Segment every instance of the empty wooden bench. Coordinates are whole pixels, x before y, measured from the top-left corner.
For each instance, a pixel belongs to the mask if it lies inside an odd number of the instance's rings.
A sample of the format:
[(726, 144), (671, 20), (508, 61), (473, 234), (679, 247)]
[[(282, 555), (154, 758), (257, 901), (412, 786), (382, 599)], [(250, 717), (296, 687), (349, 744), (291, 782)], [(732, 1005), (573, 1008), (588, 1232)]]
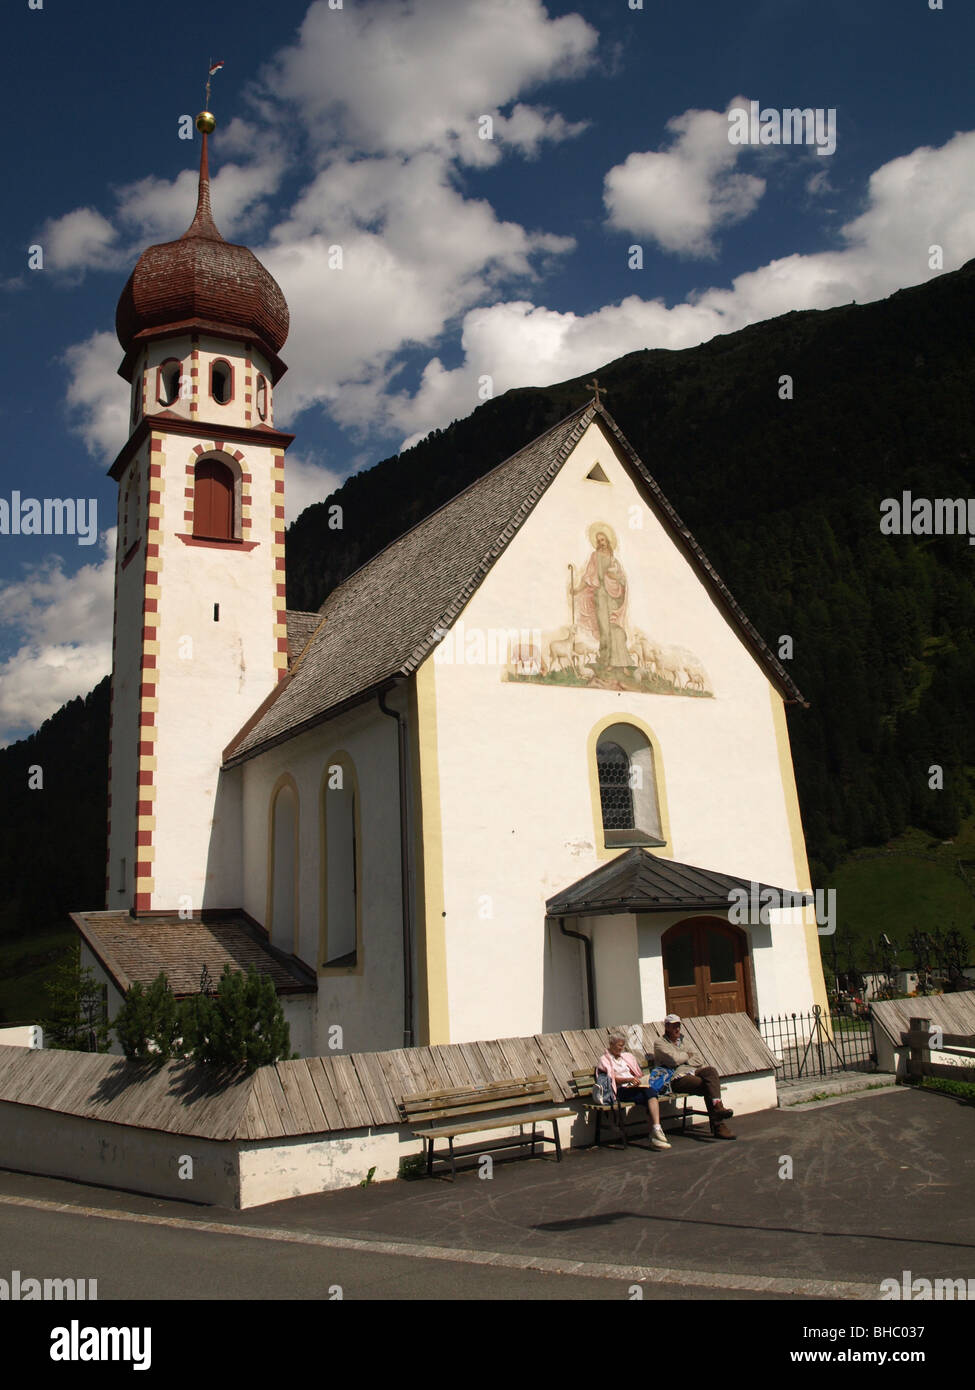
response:
[[(593, 1102), (594, 1068), (574, 1070), (572, 1077), (572, 1090), (596, 1115), (595, 1145), (599, 1146), (603, 1116), (610, 1118), (619, 1130), (624, 1147), (627, 1143), (626, 1111), (634, 1107), (644, 1110), (635, 1100), (616, 1100), (613, 1105), (600, 1105)], [(669, 1087), (656, 1097), (661, 1105), (661, 1126), (668, 1119), (681, 1119), (681, 1133), (685, 1132), (688, 1118), (698, 1115), (707, 1116), (707, 1111), (695, 1107), (689, 1108), (687, 1103), (695, 1098), (692, 1094), (672, 1092)], [(668, 1101), (674, 1105), (683, 1102), (676, 1114), (666, 1115), (663, 1108)], [(634, 1052), (638, 1063), (642, 1058)], [(644, 1058), (642, 1065), (646, 1070), (646, 1062)]]
[[(558, 1162), (562, 1156), (557, 1120), (576, 1114), (572, 1109), (557, 1107), (547, 1077), (539, 1075), (500, 1081), (481, 1086), (462, 1087), (404, 1096), (399, 1105), (407, 1122), (414, 1134), (426, 1143), (427, 1173), (432, 1174), (437, 1140), (447, 1140), (448, 1154), (439, 1156), (444, 1163), (449, 1159), (452, 1177), (456, 1177), (456, 1158), (484, 1152), (489, 1149), (530, 1147), (532, 1157), (537, 1144), (554, 1143)], [(460, 1136), (518, 1125), (525, 1126), (531, 1124), (531, 1134), (506, 1136), (477, 1145), (455, 1148), (455, 1139)], [(551, 1122), (552, 1136), (537, 1131), (536, 1125)]]

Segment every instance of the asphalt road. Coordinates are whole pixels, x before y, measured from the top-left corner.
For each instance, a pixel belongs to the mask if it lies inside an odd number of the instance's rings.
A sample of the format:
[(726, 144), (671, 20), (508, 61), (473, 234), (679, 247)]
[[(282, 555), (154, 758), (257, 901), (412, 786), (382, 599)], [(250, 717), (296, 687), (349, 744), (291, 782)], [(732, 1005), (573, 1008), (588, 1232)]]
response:
[[(291, 1241), (113, 1219), (90, 1214), (7, 1204), (0, 1196), (0, 1279), (19, 1269), (21, 1277), (96, 1279), (98, 1301), (125, 1300), (346, 1300), (629, 1300), (632, 1285), (623, 1279), (562, 1274), (357, 1250), (334, 1249)], [(99, 1191), (52, 1180), (30, 1179), (31, 1200), (83, 1203), (104, 1196)], [(646, 1284), (642, 1296), (648, 1299), (727, 1298), (727, 1291)], [(13, 1174), (3, 1174), (5, 1191), (28, 1186)], [(71, 1304), (71, 1316), (84, 1316), (84, 1305)], [(759, 1298), (759, 1293), (742, 1292), (734, 1297)]]

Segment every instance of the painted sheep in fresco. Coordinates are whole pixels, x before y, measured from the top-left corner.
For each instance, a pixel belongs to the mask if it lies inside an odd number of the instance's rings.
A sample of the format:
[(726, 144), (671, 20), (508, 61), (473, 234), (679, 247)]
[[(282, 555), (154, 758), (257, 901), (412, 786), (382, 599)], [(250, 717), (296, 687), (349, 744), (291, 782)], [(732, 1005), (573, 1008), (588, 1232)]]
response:
[(633, 638), (631, 653), (637, 666), (642, 670), (677, 691), (691, 689), (703, 693), (709, 689), (707, 673), (697, 657), (686, 648), (653, 642), (641, 633), (636, 633)]
[(573, 644), (573, 661), (577, 674), (583, 678), (589, 678), (593, 673), (600, 654), (599, 641), (589, 633), (584, 631), (578, 631)]
[(554, 672), (566, 669), (575, 670), (574, 649), (577, 633), (576, 626), (570, 626), (564, 638), (550, 640), (549, 644), (547, 670)]

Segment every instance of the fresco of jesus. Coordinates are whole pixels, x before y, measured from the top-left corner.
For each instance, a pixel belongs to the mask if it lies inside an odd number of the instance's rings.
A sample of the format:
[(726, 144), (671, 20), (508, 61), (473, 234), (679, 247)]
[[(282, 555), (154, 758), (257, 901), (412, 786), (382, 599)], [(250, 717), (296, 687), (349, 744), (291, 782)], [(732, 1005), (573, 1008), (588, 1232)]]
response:
[(625, 626), (628, 586), (623, 568), (615, 554), (616, 536), (612, 528), (602, 523), (594, 523), (589, 529), (589, 538), (594, 547), (578, 587), (574, 592), (580, 596), (578, 615), (579, 622), (599, 643), (599, 665), (627, 668), (630, 664)]

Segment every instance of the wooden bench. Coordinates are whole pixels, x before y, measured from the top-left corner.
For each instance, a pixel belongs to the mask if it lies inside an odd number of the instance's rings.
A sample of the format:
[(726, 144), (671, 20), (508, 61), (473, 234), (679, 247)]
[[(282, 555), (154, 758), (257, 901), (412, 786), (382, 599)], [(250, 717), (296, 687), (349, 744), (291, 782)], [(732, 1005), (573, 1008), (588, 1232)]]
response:
[[(440, 1160), (450, 1162), (452, 1178), (456, 1178), (456, 1158), (497, 1148), (530, 1147), (532, 1158), (537, 1144), (554, 1143), (558, 1162), (562, 1156), (557, 1120), (574, 1116), (575, 1110), (554, 1106), (555, 1098), (545, 1075), (537, 1075), (500, 1081), (481, 1086), (461, 1087), (404, 1096), (399, 1103), (406, 1121), (412, 1126), (433, 1121), (447, 1121), (432, 1126), (412, 1129), (412, 1133), (426, 1142), (427, 1174), (432, 1175), (436, 1140), (447, 1140), (449, 1153)], [(505, 1137), (455, 1150), (455, 1138), (466, 1134), (531, 1124), (531, 1133)], [(552, 1137), (537, 1131), (536, 1125), (551, 1121)]]
[[(592, 1101), (595, 1068), (573, 1070), (572, 1087), (575, 1095), (587, 1105), (596, 1115), (595, 1145), (599, 1146), (603, 1116), (610, 1117), (618, 1129), (625, 1148), (627, 1144), (627, 1132), (624, 1112), (634, 1107), (644, 1110), (636, 1100), (617, 1100), (611, 1105), (599, 1105)], [(684, 1102), (676, 1115), (665, 1115), (661, 1108), (661, 1126), (665, 1119), (681, 1119), (681, 1133), (685, 1133), (688, 1118), (699, 1115), (707, 1117), (707, 1111), (688, 1107), (688, 1102), (695, 1098), (691, 1093), (674, 1093), (669, 1087), (657, 1096), (662, 1108), (668, 1102), (675, 1103)], [(639, 1063), (641, 1059), (638, 1054), (633, 1053)], [(642, 1065), (646, 1068), (646, 1058)], [(650, 1125), (648, 1109), (648, 1125)]]

